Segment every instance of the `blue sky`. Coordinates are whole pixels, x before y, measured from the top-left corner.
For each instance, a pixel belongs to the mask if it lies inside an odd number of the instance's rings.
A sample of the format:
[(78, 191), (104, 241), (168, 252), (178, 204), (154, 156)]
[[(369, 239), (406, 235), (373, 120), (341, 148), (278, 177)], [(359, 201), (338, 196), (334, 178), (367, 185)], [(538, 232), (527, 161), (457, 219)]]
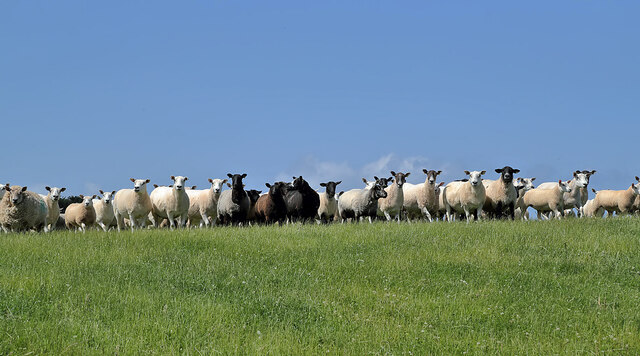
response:
[(227, 172), (247, 172), (246, 186), (262, 189), (265, 182), (302, 174), (316, 187), (321, 180), (344, 180), (343, 189), (360, 187), (359, 177), (385, 174), (388, 169), (412, 171), (411, 182), (423, 181), (422, 168), (444, 170), (443, 180), (461, 178), (463, 170), (490, 170), (507, 165), (522, 169), (522, 176), (537, 176), (538, 181), (568, 179), (575, 169), (598, 169), (591, 181), (593, 188), (625, 189), (640, 172), (637, 147), (640, 89), (639, 2), (543, 1), (532, 3), (507, 1), (459, 2), (390, 1), (192, 2), (156, 1), (97, 2), (77, 1), (3, 1), (0, 6), (0, 115), (3, 125), (0, 147), (4, 157), (0, 180), (40, 190), (46, 185), (68, 187), (70, 195), (130, 187), (129, 177), (150, 178), (154, 183), (169, 184), (169, 175), (184, 175), (203, 189), (207, 178), (223, 177)]

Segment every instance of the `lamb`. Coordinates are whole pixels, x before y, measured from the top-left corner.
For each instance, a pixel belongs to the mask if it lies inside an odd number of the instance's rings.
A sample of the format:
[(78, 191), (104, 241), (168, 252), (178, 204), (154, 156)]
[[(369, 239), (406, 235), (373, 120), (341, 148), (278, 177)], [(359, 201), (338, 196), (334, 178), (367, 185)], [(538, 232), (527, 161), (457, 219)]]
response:
[(96, 213), (93, 204), (93, 200), (97, 195), (89, 196), (78, 195), (83, 199), (82, 203), (74, 203), (68, 206), (65, 212), (65, 224), (68, 229), (77, 229), (85, 233), (88, 226), (91, 227), (96, 223)]
[[(217, 214), (217, 206), (223, 185), (229, 180), (225, 179), (213, 179), (209, 178), (208, 180), (211, 185), (210, 189), (198, 190), (187, 190), (187, 194), (189, 197), (189, 209), (188, 213), (189, 219), (189, 226), (194, 226), (199, 224), (200, 228), (204, 226), (208, 227), (216, 224)], [(210, 222), (210, 217), (214, 221)]]
[(427, 218), (431, 222), (433, 221), (432, 216), (437, 216), (438, 212), (440, 206), (444, 208), (444, 204), (440, 205), (439, 200), (439, 190), (436, 185), (436, 177), (443, 172), (439, 171), (423, 169), (423, 171), (427, 176), (424, 183), (416, 185), (408, 183), (403, 185), (404, 199), (403, 206), (407, 214), (407, 220), (421, 216)]
[(304, 222), (308, 220), (312, 220), (317, 214), (318, 209), (320, 205), (320, 201), (319, 194), (313, 189), (309, 185), (301, 176), (297, 177), (293, 177), (294, 179), (291, 186), (288, 190), (285, 200), (287, 207), (287, 217), (289, 221), (294, 222), (301, 219)]
[(280, 224), (286, 219), (287, 213), (287, 208), (285, 198), (288, 190), (285, 182), (277, 182), (272, 185), (265, 182), (265, 186), (269, 188), (269, 191), (258, 199), (255, 206), (256, 221), (271, 224), (276, 222)]
[(486, 198), (483, 209), (490, 216), (494, 218), (499, 218), (503, 216), (506, 209), (512, 221), (514, 218), (515, 204), (518, 197), (516, 190), (513, 184), (513, 175), (519, 173), (520, 169), (515, 169), (509, 166), (502, 167), (504, 168), (495, 169), (495, 173), (500, 173), (500, 178), (497, 180), (483, 180), (483, 184), (486, 192)]
[(27, 190), (27, 187), (15, 186), (9, 186), (8, 184), (4, 186), (5, 194), (0, 202), (0, 224), (5, 232), (16, 232), (27, 231), (33, 229), (39, 231), (44, 228), (47, 222), (48, 211), (46, 203), (41, 196), (33, 192)]
[(112, 202), (113, 198), (116, 193), (115, 191), (110, 192), (106, 192), (99, 190), (100, 194), (104, 195), (102, 199), (98, 198), (93, 200), (93, 206), (95, 211), (96, 219), (96, 223), (106, 232), (113, 223), (115, 219), (114, 208)]
[(242, 181), (248, 174), (234, 174), (228, 173), (227, 176), (231, 179), (232, 183), (231, 190), (229, 190), (222, 192), (218, 201), (217, 210), (218, 220), (224, 224), (241, 224), (246, 221), (250, 206), (249, 198), (244, 189), (244, 185)]
[(168, 219), (171, 231), (176, 227), (175, 220), (177, 219), (178, 227), (182, 227), (186, 224), (188, 217), (188, 212), (190, 204), (188, 195), (184, 189), (184, 184), (188, 177), (180, 176), (170, 176), (174, 183), (171, 187), (159, 187), (153, 190), (150, 196), (154, 224), (157, 228), (163, 219)]
[(514, 212), (514, 219), (522, 219), (529, 220), (529, 213), (526, 206), (524, 204), (524, 194), (528, 191), (535, 188), (533, 182), (536, 178), (535, 177), (529, 178), (522, 178), (518, 177), (514, 186), (517, 191), (518, 197), (516, 200)]
[[(598, 191), (594, 199), (593, 206), (593, 210), (603, 209), (607, 211), (609, 217), (613, 216), (614, 212), (618, 214), (628, 214), (632, 213), (634, 201), (640, 193), (640, 183), (633, 184), (626, 190), (604, 190)], [(640, 178), (636, 175), (635, 179), (640, 182)]]
[(403, 186), (406, 182), (406, 178), (411, 174), (408, 172), (406, 173), (390, 171), (390, 172), (394, 178), (393, 184), (385, 189), (387, 196), (378, 200), (378, 215), (384, 215), (387, 221), (391, 221), (393, 215), (399, 224), (400, 223), (401, 215), (403, 210), (404, 198), (404, 193)]
[(523, 202), (525, 207), (533, 207), (537, 212), (539, 218), (544, 218), (543, 213), (550, 211), (555, 214), (556, 219), (560, 219), (564, 213), (564, 205), (563, 194), (571, 192), (572, 188), (570, 186), (569, 182), (562, 182), (560, 179), (553, 189), (539, 188), (532, 189), (526, 192), (523, 197)]
[(47, 219), (44, 230), (45, 232), (49, 232), (54, 228), (60, 214), (59, 202), (60, 194), (66, 190), (66, 188), (59, 188), (55, 187), (51, 188), (48, 186), (44, 187), (49, 193), (46, 195), (40, 195), (44, 200), (47, 205), (48, 211)]
[(377, 211), (378, 199), (387, 197), (387, 194), (383, 186), (379, 184), (376, 184), (369, 188), (349, 190), (340, 195), (338, 201), (338, 210), (343, 224), (346, 219), (350, 218), (354, 221), (359, 221), (361, 217), (368, 217), (371, 224), (373, 215), (374, 217)]
[(452, 211), (459, 213), (464, 212), (468, 223), (473, 214), (476, 221), (480, 219), (483, 207), (486, 197), (485, 187), (482, 183), (482, 177), (487, 171), (465, 171), (465, 174), (469, 176), (469, 180), (455, 181), (445, 185), (443, 201), (447, 210), (446, 214), (448, 222), (454, 221)]
[(323, 223), (327, 223), (333, 220), (336, 214), (337, 210), (337, 201), (335, 193), (336, 186), (340, 184), (343, 181), (333, 182), (335, 181), (331, 181), (324, 183), (320, 183), (320, 186), (327, 188), (324, 193), (319, 193), (320, 203), (317, 214), (317, 218)]
[(121, 189), (115, 194), (113, 202), (114, 208), (114, 212), (119, 232), (124, 226), (124, 218), (127, 217), (130, 222), (132, 232), (140, 225), (143, 229), (146, 225), (147, 219), (152, 210), (152, 205), (146, 186), (151, 180), (129, 178), (134, 184), (134, 189)]
[[(582, 215), (582, 207), (588, 198), (588, 194), (586, 192), (590, 176), (596, 172), (594, 171), (582, 171), (576, 170), (573, 174), (573, 179), (569, 181), (570, 192), (563, 194), (563, 203), (565, 209), (571, 209), (576, 208), (579, 215)], [(557, 186), (555, 182), (546, 182), (539, 185), (537, 189), (553, 189)], [(583, 192), (585, 196), (582, 197)]]

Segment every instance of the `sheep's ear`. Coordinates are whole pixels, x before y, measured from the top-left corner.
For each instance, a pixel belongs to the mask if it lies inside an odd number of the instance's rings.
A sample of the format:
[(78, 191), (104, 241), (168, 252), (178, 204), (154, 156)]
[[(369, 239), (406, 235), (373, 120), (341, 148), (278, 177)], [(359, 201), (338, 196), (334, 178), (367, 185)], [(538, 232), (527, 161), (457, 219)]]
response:
[(484, 170), (480, 172), (480, 175), (482, 175), (486, 174), (486, 171)]
[(4, 188), (6, 191), (10, 191), (10, 185), (7, 183), (4, 187)]
[(130, 179), (131, 182), (135, 182), (135, 179), (134, 178), (130, 178)]
[(226, 180), (225, 178), (222, 182), (223, 184), (228, 182), (227, 178)]
[(145, 183), (149, 183), (150, 181), (150, 179), (146, 179)]
[(115, 195), (116, 193), (115, 189), (114, 191), (111, 192), (112, 195)]
[(334, 184), (338, 185), (343, 181), (339, 181)]
[(594, 188), (590, 189), (592, 190), (592, 192), (597, 194), (596, 190)]
[(81, 194), (78, 196), (82, 199), (84, 199), (84, 196)]
[(436, 172), (436, 175), (438, 175), (442, 173), (442, 171), (440, 170)]
[(592, 175), (596, 173), (596, 170), (593, 170), (589, 173)]
[(579, 171), (577, 171), (573, 173), (573, 177), (576, 177), (577, 179), (577, 174), (582, 173)]
[(25, 192), (27, 190), (27, 186), (25, 186), (22, 188), (22, 192)]
[(261, 194), (263, 192), (261, 191), (257, 191), (256, 190), (257, 194)]
[(446, 183), (442, 182), (441, 182), (437, 185), (440, 187), (444, 185)]
[(467, 170), (466, 170), (463, 172), (467, 175), (470, 175), (470, 172)]
[(96, 197), (95, 193), (92, 197), (92, 199), (95, 199)]
[(498, 173), (502, 173), (503, 169), (495, 169), (495, 172)]
[(344, 192), (345, 191), (340, 191), (338, 195), (339, 198)]
[(424, 174), (428, 174), (428, 170), (426, 169), (424, 169), (422, 170)]
[(319, 185), (322, 187), (326, 187), (328, 185), (325, 183), (320, 183)]
[(390, 177), (389, 176), (388, 181), (390, 181), (390, 182), (394, 180), (394, 177)]
[(104, 192), (101, 190), (99, 190), (100, 194), (104, 195)]
[(364, 178), (362, 178), (362, 181), (366, 184), (367, 184), (367, 180)]
[(230, 173), (229, 173), (226, 175), (230, 178), (233, 178), (233, 175)]
[(213, 183), (213, 179), (209, 178), (208, 181), (209, 183)]
[(153, 184), (153, 185), (154, 188), (158, 188), (158, 185), (157, 184)]
[(245, 173), (244, 172), (241, 176), (242, 178), (246, 178), (247, 174)]
[(374, 179), (377, 181), (380, 179), (376, 176), (374, 176)]
[(171, 180), (175, 181), (175, 176), (172, 175), (170, 178)]
[(409, 176), (410, 174), (410, 172), (408, 172), (404, 175), (405, 177), (405, 178)]
[(560, 180), (557, 182), (560, 184), (563, 182)]
[(267, 183), (265, 183), (265, 185), (267, 188), (271, 188), (271, 184)]
[(184, 180), (187, 181), (188, 179), (188, 177), (184, 177)]
[(229, 188), (233, 188), (232, 187), (230, 183), (227, 183), (227, 185)]
[(66, 190), (66, 187), (64, 187), (60, 189), (60, 192), (62, 192)]
[(390, 171), (391, 175), (394, 176), (397, 174), (393, 171)]
[(516, 174), (520, 172), (520, 170), (518, 169), (513, 169), (513, 173), (517, 173)]
[(635, 176), (635, 179), (640, 182), (640, 178), (637, 176)]
[(45, 190), (50, 191), (51, 189), (48, 185), (47, 187), (46, 185)]
[(536, 179), (537, 178), (533, 177), (529, 180), (533, 181), (536, 180)]
[(194, 190), (198, 187), (195, 185), (193, 187), (192, 185), (192, 190)]

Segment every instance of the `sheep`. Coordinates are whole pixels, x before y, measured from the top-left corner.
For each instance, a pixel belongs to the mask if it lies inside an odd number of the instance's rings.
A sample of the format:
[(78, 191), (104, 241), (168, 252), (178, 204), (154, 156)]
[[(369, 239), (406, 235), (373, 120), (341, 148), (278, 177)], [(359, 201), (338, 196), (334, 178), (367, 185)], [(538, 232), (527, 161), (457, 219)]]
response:
[(220, 222), (224, 224), (241, 224), (246, 221), (250, 206), (249, 198), (244, 189), (244, 185), (242, 181), (248, 174), (234, 174), (228, 173), (227, 176), (232, 179), (231, 190), (228, 190), (221, 193), (217, 206), (217, 217)]
[(387, 197), (378, 199), (378, 215), (383, 215), (388, 221), (392, 221), (392, 214), (398, 222), (400, 224), (401, 214), (403, 210), (404, 198), (404, 193), (403, 186), (406, 182), (406, 178), (411, 174), (408, 172), (406, 173), (390, 171), (393, 177), (393, 184), (385, 189)]
[[(585, 203), (583, 207), (584, 209), (584, 216), (589, 217), (595, 217), (602, 218), (604, 215), (605, 210), (601, 207), (596, 207), (594, 203), (595, 199), (590, 199)], [(592, 189), (593, 193), (597, 195), (597, 191), (594, 189)]]
[(475, 220), (480, 219), (483, 207), (486, 197), (485, 187), (482, 183), (482, 177), (487, 171), (463, 171), (469, 176), (469, 180), (457, 181), (451, 182), (445, 186), (443, 199), (446, 209), (447, 220), (451, 222), (453, 219), (452, 211), (460, 213), (464, 212), (468, 223), (473, 213)]
[(387, 194), (382, 185), (378, 184), (375, 184), (369, 188), (350, 190), (340, 194), (338, 201), (338, 210), (343, 224), (346, 219), (350, 218), (354, 221), (359, 221), (361, 217), (369, 217), (369, 223), (372, 223), (372, 218), (377, 212), (378, 199), (387, 197)]
[(89, 196), (78, 195), (83, 199), (82, 203), (74, 203), (69, 205), (65, 211), (65, 224), (68, 229), (80, 230), (85, 234), (87, 227), (92, 227), (96, 221), (96, 212), (93, 206), (93, 200), (97, 195)]
[(535, 177), (529, 178), (522, 178), (518, 177), (514, 186), (516, 188), (518, 196), (515, 203), (514, 216), (515, 219), (522, 219), (529, 220), (529, 213), (526, 206), (524, 204), (524, 194), (528, 191), (534, 188), (533, 182), (536, 178)]
[(163, 219), (168, 219), (171, 231), (176, 227), (175, 222), (176, 218), (178, 227), (183, 227), (188, 219), (189, 201), (189, 197), (184, 188), (184, 184), (188, 179), (188, 177), (180, 176), (172, 176), (169, 178), (175, 182), (171, 187), (159, 187), (153, 190), (150, 196), (152, 207), (153, 221), (158, 228)]
[[(573, 174), (573, 179), (568, 181), (571, 191), (563, 194), (563, 203), (565, 209), (571, 209), (576, 208), (579, 215), (582, 215), (582, 207), (588, 198), (587, 189), (590, 176), (597, 171), (582, 171), (576, 170)], [(553, 189), (557, 186), (555, 182), (546, 182), (541, 184), (536, 188), (541, 189)]]
[(9, 182), (8, 184), (7, 182), (6, 185), (2, 186), (0, 189), (0, 201), (1, 201), (7, 191), (3, 188), (6, 186), (10, 186)]
[(539, 218), (545, 218), (544, 213), (550, 211), (555, 214), (556, 219), (560, 219), (564, 213), (564, 205), (563, 194), (571, 192), (572, 189), (569, 182), (562, 182), (560, 179), (553, 189), (543, 188), (537, 188), (526, 191), (523, 197), (523, 203), (526, 208), (533, 207), (537, 212)]
[[(189, 208), (188, 212), (189, 220), (189, 226), (199, 225), (201, 227), (205, 226), (208, 227), (216, 224), (217, 216), (217, 205), (223, 186), (229, 180), (225, 179), (213, 179), (209, 178), (208, 180), (211, 185), (210, 189), (198, 190), (187, 190), (187, 194), (189, 197)], [(210, 217), (214, 221), (210, 222)]]
[(509, 166), (506, 166), (502, 168), (495, 169), (495, 173), (500, 173), (500, 178), (497, 180), (483, 180), (483, 184), (485, 188), (486, 197), (483, 209), (488, 215), (494, 218), (501, 218), (504, 214), (506, 209), (512, 221), (514, 218), (515, 204), (518, 197), (516, 190), (513, 184), (513, 175), (519, 173), (520, 169), (515, 169)]
[(319, 193), (320, 205), (317, 212), (317, 219), (323, 223), (327, 223), (333, 220), (337, 212), (337, 201), (335, 193), (336, 186), (340, 184), (343, 181), (333, 182), (335, 181), (331, 181), (324, 183), (320, 183), (320, 186), (327, 188), (324, 193)]
[(124, 226), (124, 217), (129, 219), (132, 233), (139, 225), (144, 229), (147, 219), (152, 210), (152, 204), (146, 186), (151, 180), (129, 178), (134, 184), (134, 189), (120, 189), (115, 195), (113, 201), (114, 209), (114, 213), (117, 223), (117, 228), (119, 232)]
[(320, 205), (320, 201), (319, 194), (309, 186), (308, 182), (305, 181), (302, 176), (297, 177), (293, 177), (293, 181), (291, 187), (289, 187), (285, 200), (287, 207), (287, 217), (289, 221), (294, 222), (298, 220), (304, 222), (308, 220), (312, 220), (317, 214), (318, 209)]
[(49, 193), (46, 195), (40, 195), (44, 200), (47, 205), (48, 210), (47, 219), (44, 229), (44, 232), (48, 232), (52, 230), (57, 222), (60, 214), (59, 202), (60, 194), (66, 190), (66, 188), (59, 188), (55, 187), (51, 188), (48, 186), (44, 187)]
[(5, 232), (16, 232), (27, 231), (33, 229), (39, 231), (44, 228), (47, 222), (48, 210), (47, 205), (43, 198), (38, 194), (27, 190), (27, 187), (15, 186), (9, 186), (8, 184), (4, 186), (5, 194), (0, 202), (0, 224)]
[(100, 226), (105, 232), (108, 231), (110, 226), (114, 223), (115, 217), (114, 212), (114, 208), (112, 202), (113, 198), (116, 193), (115, 191), (109, 192), (105, 192), (99, 189), (99, 193), (103, 195), (102, 199), (98, 198), (93, 200), (93, 206), (95, 211), (96, 219), (96, 224)]
[(285, 198), (288, 190), (285, 182), (276, 182), (273, 184), (265, 183), (265, 186), (270, 189), (265, 195), (260, 196), (255, 205), (256, 221), (271, 224), (276, 222), (281, 225), (287, 216), (287, 208)]
[(257, 201), (260, 197), (261, 191), (257, 190), (248, 190), (247, 193), (249, 200), (250, 204), (248, 213), (247, 214), (247, 219), (250, 223), (251, 222), (256, 220), (256, 216), (255, 207)]
[[(632, 213), (633, 205), (637, 197), (640, 193), (640, 183), (633, 184), (626, 190), (602, 190), (597, 192), (594, 200), (592, 209), (595, 211), (602, 209), (606, 210), (609, 217), (613, 216), (614, 212), (618, 214), (628, 214)], [(640, 178), (636, 175), (635, 179), (640, 182)]]
[(438, 198), (440, 195), (436, 185), (436, 177), (443, 172), (439, 170), (439, 171), (423, 169), (423, 171), (427, 176), (424, 183), (416, 185), (408, 183), (403, 185), (404, 199), (403, 206), (407, 214), (407, 220), (421, 216), (427, 219), (431, 222), (433, 221), (432, 215), (436, 216), (440, 206), (444, 207), (444, 204), (440, 205)]

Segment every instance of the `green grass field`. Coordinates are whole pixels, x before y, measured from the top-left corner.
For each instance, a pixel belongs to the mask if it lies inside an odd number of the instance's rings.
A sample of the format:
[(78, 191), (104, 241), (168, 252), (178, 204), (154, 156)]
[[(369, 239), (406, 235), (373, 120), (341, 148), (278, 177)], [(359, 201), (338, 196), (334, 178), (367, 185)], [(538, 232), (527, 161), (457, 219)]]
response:
[(547, 222), (510, 222), (393, 224), (232, 228), (176, 232), (148, 230), (134, 233), (69, 233), (0, 235), (0, 354), (54, 353), (85, 354), (109, 353), (198, 354), (439, 354), (443, 353), (560, 354), (640, 353), (640, 219), (621, 218), (608, 220), (571, 220)]

